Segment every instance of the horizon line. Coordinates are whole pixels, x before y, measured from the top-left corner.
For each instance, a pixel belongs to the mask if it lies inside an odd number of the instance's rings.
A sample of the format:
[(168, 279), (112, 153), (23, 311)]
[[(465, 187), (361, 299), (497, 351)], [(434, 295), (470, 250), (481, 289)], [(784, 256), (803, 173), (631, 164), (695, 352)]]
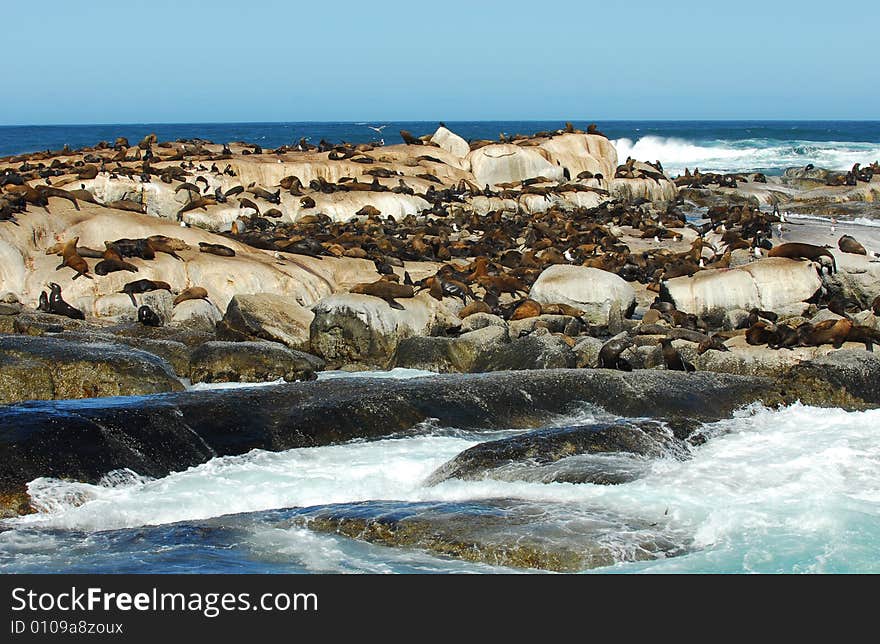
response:
[[(602, 123), (647, 122), (680, 123), (755, 123), (778, 122), (822, 123), (841, 122), (866, 123), (880, 123), (880, 119), (827, 118), (805, 119), (791, 118), (741, 119), (725, 118), (688, 119), (682, 118), (631, 118), (627, 119), (541, 118), (517, 119), (443, 120), (444, 123), (495, 123), (500, 122), (539, 123), (557, 121), (563, 123), (576, 121)], [(0, 128), (33, 127), (90, 127), (168, 125), (275, 125), (298, 124), (349, 124), (356, 125), (376, 122), (399, 123), (440, 123), (439, 119), (375, 119), (373, 120), (341, 120), (263, 121), (175, 121), (96, 123), (88, 122), (66, 123), (22, 123), (0, 124)]]

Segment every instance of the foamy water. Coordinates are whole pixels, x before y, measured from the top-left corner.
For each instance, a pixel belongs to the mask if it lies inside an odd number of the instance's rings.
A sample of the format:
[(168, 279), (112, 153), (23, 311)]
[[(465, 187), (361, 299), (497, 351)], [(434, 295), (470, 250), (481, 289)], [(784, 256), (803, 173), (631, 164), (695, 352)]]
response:
[[(3, 522), (10, 529), (0, 534), (0, 570), (105, 570), (132, 570), (132, 555), (148, 569), (166, 570), (182, 564), (188, 572), (202, 563), (210, 570), (340, 572), (492, 571), (501, 569), (442, 558), (414, 549), (384, 547), (259, 521), (211, 536), (223, 544), (221, 560), (213, 546), (202, 553), (199, 540), (181, 539), (201, 521), (224, 514), (370, 500), (458, 502), (513, 498), (539, 504), (551, 521), (566, 522), (582, 511), (607, 511), (651, 522), (659, 533), (680, 535), (690, 551), (687, 555), (649, 562), (616, 564), (596, 572), (880, 572), (880, 410), (852, 413), (796, 405), (776, 412), (757, 407), (705, 428), (713, 438), (684, 462), (665, 458), (652, 463), (642, 479), (615, 486), (585, 484), (450, 480), (430, 488), (422, 483), (434, 469), (469, 446), (515, 432), (466, 432), (427, 425), (408, 437), (272, 453), (258, 451), (220, 459), (153, 481), (123, 471), (94, 486), (38, 478), (29, 488), (42, 513)], [(582, 422), (599, 416), (587, 411), (574, 420)]]
[(834, 170), (849, 170), (854, 163), (867, 164), (880, 158), (880, 144), (870, 142), (746, 139), (699, 142), (671, 137), (646, 136), (636, 139), (620, 138), (613, 141), (621, 163), (628, 157), (644, 161), (660, 160), (668, 176), (676, 176), (684, 173), (685, 168), (692, 170), (697, 166), (701, 171), (728, 172), (762, 171), (766, 173), (779, 174), (786, 168), (802, 167), (810, 163), (818, 167)]

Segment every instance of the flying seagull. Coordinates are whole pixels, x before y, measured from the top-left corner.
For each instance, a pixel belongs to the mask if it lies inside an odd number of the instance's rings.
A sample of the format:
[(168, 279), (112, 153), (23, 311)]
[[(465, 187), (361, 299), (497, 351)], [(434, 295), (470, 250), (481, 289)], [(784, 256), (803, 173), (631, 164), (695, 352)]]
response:
[(369, 128), (375, 131), (381, 135), (382, 131), (388, 125), (377, 126), (366, 126)]

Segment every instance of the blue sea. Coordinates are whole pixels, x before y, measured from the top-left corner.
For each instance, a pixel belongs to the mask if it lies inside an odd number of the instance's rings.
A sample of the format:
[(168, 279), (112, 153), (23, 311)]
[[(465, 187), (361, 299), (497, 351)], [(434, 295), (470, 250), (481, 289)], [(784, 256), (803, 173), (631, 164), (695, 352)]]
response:
[[(621, 160), (629, 156), (641, 160), (660, 161), (670, 175), (678, 175), (687, 167), (710, 171), (757, 171), (779, 175), (786, 168), (812, 164), (834, 170), (848, 169), (856, 162), (864, 164), (880, 159), (880, 121), (599, 121), (598, 128), (614, 142)], [(436, 122), (410, 121), (377, 123), (357, 122), (222, 123), (17, 126), (0, 126), (0, 156), (50, 149), (59, 149), (63, 146), (80, 147), (123, 136), (134, 142), (154, 132), (162, 140), (175, 140), (179, 138), (200, 138), (219, 143), (241, 140), (256, 143), (268, 148), (293, 143), (304, 137), (313, 142), (321, 141), (361, 143), (383, 139), (386, 144), (400, 143), (399, 130), (405, 129), (418, 136), (431, 133), (438, 127)], [(466, 139), (496, 139), (501, 134), (530, 134), (538, 131), (563, 128), (561, 121), (450, 121), (445, 125)], [(586, 129), (588, 121), (572, 121), (577, 128)], [(368, 126), (385, 127), (378, 133)]]

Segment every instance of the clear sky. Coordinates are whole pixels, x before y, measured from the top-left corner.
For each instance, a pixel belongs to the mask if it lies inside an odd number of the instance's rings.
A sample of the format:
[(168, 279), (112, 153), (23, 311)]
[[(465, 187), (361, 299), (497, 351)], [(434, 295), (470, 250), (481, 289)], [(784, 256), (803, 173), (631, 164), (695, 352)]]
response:
[(344, 120), (690, 119), (880, 119), (880, 55), (877, 48), (880, 5), (874, 0), (842, 3), (738, 0), (670, 3), (636, 0), (588, 2), (459, 1), (219, 0), (89, 0), (85, 2), (15, 0), (0, 8), (3, 54), (0, 96), (0, 124)]

